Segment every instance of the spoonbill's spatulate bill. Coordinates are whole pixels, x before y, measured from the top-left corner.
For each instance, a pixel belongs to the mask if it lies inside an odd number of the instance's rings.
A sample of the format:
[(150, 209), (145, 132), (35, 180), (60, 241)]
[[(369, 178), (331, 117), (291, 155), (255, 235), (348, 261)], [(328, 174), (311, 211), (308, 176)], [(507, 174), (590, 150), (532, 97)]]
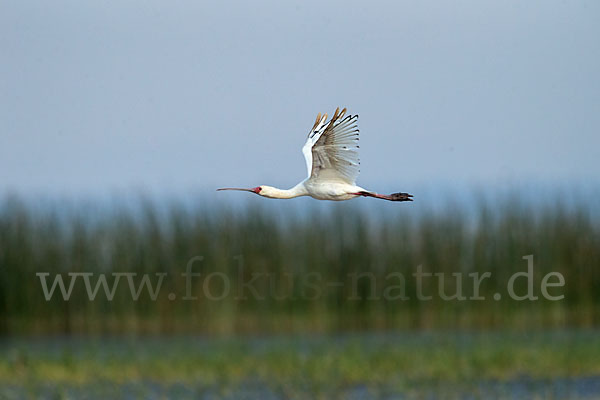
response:
[(388, 195), (379, 194), (356, 185), (355, 181), (359, 173), (358, 139), (359, 133), (357, 126), (358, 115), (351, 115), (345, 116), (346, 108), (341, 111), (337, 108), (331, 120), (327, 121), (328, 115), (319, 113), (302, 150), (305, 158), (308, 172), (308, 177), (292, 188), (286, 190), (264, 185), (251, 188), (223, 188), (217, 190), (235, 190), (252, 192), (264, 197), (286, 199), (302, 196), (308, 196), (321, 200), (348, 200), (359, 196), (372, 197), (392, 201), (412, 201), (412, 195), (405, 193), (395, 193)]

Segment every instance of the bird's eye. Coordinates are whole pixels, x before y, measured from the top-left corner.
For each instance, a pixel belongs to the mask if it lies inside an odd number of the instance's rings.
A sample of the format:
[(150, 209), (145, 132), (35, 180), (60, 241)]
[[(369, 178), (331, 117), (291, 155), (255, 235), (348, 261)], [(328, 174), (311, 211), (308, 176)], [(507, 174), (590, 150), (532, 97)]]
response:
[(259, 186), (258, 189), (259, 192), (262, 191), (262, 186)]

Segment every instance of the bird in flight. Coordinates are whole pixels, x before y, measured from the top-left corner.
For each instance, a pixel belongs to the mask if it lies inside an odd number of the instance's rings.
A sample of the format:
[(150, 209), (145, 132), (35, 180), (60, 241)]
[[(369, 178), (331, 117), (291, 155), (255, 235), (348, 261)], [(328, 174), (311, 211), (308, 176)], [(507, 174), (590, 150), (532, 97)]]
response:
[(222, 188), (216, 190), (234, 190), (251, 192), (267, 198), (287, 199), (302, 196), (308, 196), (320, 200), (329, 200), (338, 201), (347, 200), (361, 196), (370, 197), (392, 201), (412, 201), (412, 195), (405, 193), (394, 193), (389, 195), (379, 194), (356, 185), (356, 179), (359, 173), (358, 139), (359, 133), (357, 126), (358, 115), (349, 115), (345, 116), (346, 108), (341, 111), (337, 108), (331, 120), (327, 121), (328, 115), (319, 113), (302, 150), (307, 165), (308, 177), (292, 188), (286, 190), (264, 185), (251, 188)]

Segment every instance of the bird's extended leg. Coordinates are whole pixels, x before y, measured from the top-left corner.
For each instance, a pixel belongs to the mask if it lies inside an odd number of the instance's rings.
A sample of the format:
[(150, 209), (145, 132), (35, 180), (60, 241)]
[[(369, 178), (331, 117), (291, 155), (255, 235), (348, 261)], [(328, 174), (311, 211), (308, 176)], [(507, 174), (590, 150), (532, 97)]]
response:
[(388, 195), (376, 194), (378, 193), (363, 191), (358, 192), (352, 194), (367, 197), (372, 197), (386, 200), (391, 201), (413, 201), (412, 198), (413, 196), (407, 193), (395, 193)]

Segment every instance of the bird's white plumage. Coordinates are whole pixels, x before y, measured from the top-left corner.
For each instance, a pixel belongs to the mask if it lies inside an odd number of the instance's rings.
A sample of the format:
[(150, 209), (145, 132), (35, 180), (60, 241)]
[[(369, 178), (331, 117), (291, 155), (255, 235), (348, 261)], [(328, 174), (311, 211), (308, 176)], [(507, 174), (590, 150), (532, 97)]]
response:
[(339, 108), (329, 122), (326, 114), (322, 116), (319, 114), (302, 150), (306, 161), (308, 173), (308, 180), (321, 181), (341, 182), (354, 185), (359, 173), (358, 136), (359, 132), (357, 125), (358, 115), (349, 115), (344, 117), (346, 109), (339, 112)]
[(412, 201), (412, 195), (405, 193), (395, 193), (388, 195), (379, 194), (356, 185), (355, 181), (359, 173), (358, 137), (359, 133), (357, 126), (358, 115), (351, 115), (345, 116), (346, 108), (341, 111), (337, 108), (329, 122), (326, 114), (319, 113), (302, 150), (305, 158), (308, 172), (308, 177), (290, 189), (284, 190), (265, 185), (252, 188), (223, 188), (217, 190), (238, 190), (252, 192), (268, 198), (288, 199), (301, 196), (309, 196), (315, 199), (341, 201), (361, 196), (377, 198), (392, 201)]

